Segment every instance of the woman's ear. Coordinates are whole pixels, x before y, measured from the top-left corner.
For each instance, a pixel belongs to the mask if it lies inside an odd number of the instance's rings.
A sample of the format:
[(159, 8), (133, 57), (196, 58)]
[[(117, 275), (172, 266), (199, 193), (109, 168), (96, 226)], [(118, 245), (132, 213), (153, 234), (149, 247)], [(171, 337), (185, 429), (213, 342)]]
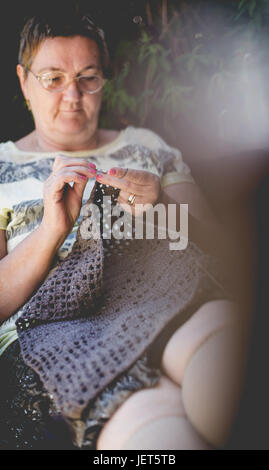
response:
[(21, 64), (17, 64), (16, 71), (19, 79), (22, 92), (26, 100), (28, 97), (27, 98), (26, 84), (26, 78), (24, 69)]

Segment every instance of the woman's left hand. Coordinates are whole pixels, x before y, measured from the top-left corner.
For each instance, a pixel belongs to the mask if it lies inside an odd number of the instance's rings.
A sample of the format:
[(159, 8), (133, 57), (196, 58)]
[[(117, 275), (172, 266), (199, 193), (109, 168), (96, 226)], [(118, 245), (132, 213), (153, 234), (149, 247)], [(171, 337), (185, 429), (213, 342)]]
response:
[[(160, 179), (159, 176), (148, 171), (116, 167), (112, 167), (107, 174), (98, 174), (96, 177), (97, 181), (103, 184), (107, 184), (113, 187), (120, 189), (118, 200), (125, 210), (133, 215), (139, 215), (146, 211), (157, 203), (160, 197), (161, 189)], [(131, 197), (135, 195), (135, 199)], [(144, 207), (138, 205), (140, 205), (146, 205)], [(148, 203), (151, 206), (146, 206)]]

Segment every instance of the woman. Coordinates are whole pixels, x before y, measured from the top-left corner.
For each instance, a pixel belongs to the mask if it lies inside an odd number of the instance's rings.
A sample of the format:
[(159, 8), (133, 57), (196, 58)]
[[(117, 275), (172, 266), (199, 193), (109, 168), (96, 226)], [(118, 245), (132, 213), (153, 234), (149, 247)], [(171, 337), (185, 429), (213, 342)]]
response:
[[(10, 141), (2, 144), (0, 148), (1, 167), (0, 266), (1, 372), (6, 374), (7, 387), (2, 392), (2, 421), (3, 431), (1, 447), (34, 448), (73, 447), (66, 428), (60, 423), (50, 422), (51, 405), (44, 389), (35, 374), (21, 360), (15, 321), (20, 314), (20, 309), (47, 276), (56, 258), (64, 258), (71, 250), (74, 241), (82, 204), (88, 198), (95, 179), (120, 189), (118, 201), (129, 205), (133, 212), (137, 203), (154, 205), (159, 201), (188, 202), (192, 221), (211, 220), (211, 215), (179, 151), (171, 148), (159, 137), (149, 130), (129, 127), (122, 131), (98, 129), (98, 121), (103, 87), (109, 72), (109, 58), (102, 31), (96, 27), (86, 15), (82, 18), (74, 15), (65, 20), (52, 18), (42, 19), (35, 17), (27, 22), (22, 33), (17, 71), (22, 91), (33, 116), (35, 127), (32, 132), (14, 143)], [(229, 362), (234, 336), (234, 306), (225, 299), (206, 303), (179, 329), (165, 343), (159, 367), (150, 368), (146, 355), (120, 380), (112, 385), (95, 404), (96, 415), (79, 445), (76, 437), (72, 442), (83, 448), (112, 449), (208, 449), (223, 443), (232, 420), (234, 400), (221, 393), (222, 381), (231, 366)], [(222, 352), (227, 359), (218, 364), (219, 376), (215, 376), (214, 357)], [(205, 372), (202, 364), (207, 357), (207, 376), (202, 388), (196, 386)], [(27, 394), (30, 384), (35, 393), (38, 406), (34, 407)], [(97, 168), (102, 168), (109, 173), (97, 175)], [(29, 420), (21, 421), (24, 412), (30, 415)], [(10, 373), (15, 367), (24, 373)], [(19, 384), (19, 376), (24, 377), (23, 384)]]

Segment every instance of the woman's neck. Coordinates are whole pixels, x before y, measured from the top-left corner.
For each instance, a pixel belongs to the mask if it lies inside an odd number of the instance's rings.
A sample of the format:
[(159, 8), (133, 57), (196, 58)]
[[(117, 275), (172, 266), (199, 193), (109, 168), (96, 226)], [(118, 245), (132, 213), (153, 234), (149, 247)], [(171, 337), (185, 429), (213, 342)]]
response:
[(36, 130), (32, 132), (26, 136), (15, 142), (15, 144), (19, 149), (23, 151), (46, 152), (52, 152), (89, 150), (99, 148), (112, 142), (119, 136), (120, 131), (103, 129), (98, 129), (92, 139), (88, 141), (87, 145), (81, 145), (76, 147), (72, 146), (72, 148), (66, 146), (58, 145), (53, 144), (43, 139), (39, 139)]
[(39, 133), (37, 130), (32, 131), (32, 132), (16, 142), (15, 143), (18, 148), (22, 150), (28, 151), (45, 152), (72, 151), (89, 150), (94, 149), (102, 145), (102, 143), (100, 140), (99, 132), (97, 129), (95, 132), (87, 142), (78, 144), (74, 143), (70, 144), (52, 141)]

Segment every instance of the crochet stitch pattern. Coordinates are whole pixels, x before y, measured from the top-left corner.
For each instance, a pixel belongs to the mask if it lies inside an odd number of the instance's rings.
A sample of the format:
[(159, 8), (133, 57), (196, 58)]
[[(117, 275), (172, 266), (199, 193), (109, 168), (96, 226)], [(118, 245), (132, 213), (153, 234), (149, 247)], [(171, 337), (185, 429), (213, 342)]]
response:
[[(202, 252), (194, 243), (190, 242), (185, 251), (169, 251), (169, 239), (138, 239), (134, 238), (118, 240), (113, 237), (109, 240), (94, 238), (94, 233), (98, 233), (98, 224), (93, 214), (87, 214), (82, 218), (72, 250), (67, 257), (59, 262), (48, 277), (25, 305), (21, 316), (16, 322), (22, 355), (26, 363), (38, 373), (59, 412), (68, 419), (79, 419), (93, 398), (118, 376), (131, 366), (146, 350), (171, 319), (182, 314), (193, 303), (198, 305), (215, 298), (224, 298), (226, 294), (219, 281), (215, 282), (216, 277), (215, 260)], [(102, 223), (102, 196), (107, 195), (112, 196), (112, 206), (116, 203), (119, 190), (96, 182), (88, 201), (97, 204), (101, 212), (101, 227)], [(81, 234), (87, 224), (88, 230), (88, 239), (83, 238)]]

